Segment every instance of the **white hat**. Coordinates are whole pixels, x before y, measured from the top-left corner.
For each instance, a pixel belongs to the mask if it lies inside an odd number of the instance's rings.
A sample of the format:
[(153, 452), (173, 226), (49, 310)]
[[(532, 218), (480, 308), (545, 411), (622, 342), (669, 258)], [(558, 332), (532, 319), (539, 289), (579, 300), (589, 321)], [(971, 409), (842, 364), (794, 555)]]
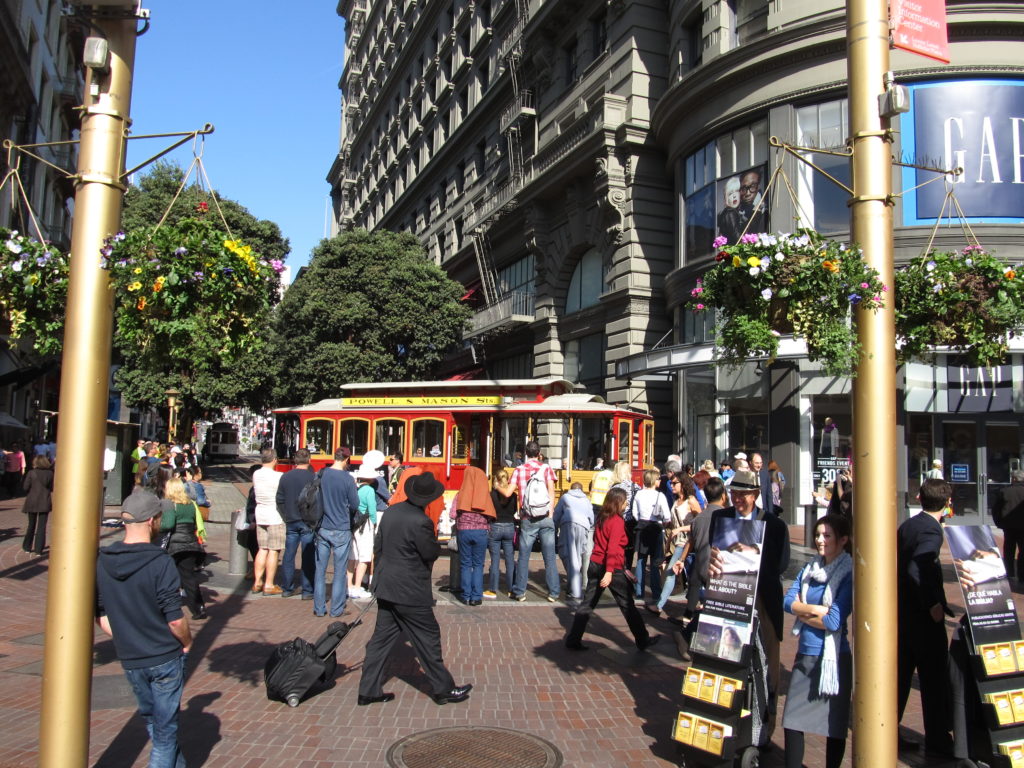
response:
[(361, 466), (367, 466), (374, 470), (380, 468), (386, 461), (386, 457), (384, 453), (378, 450), (370, 450), (365, 453), (363, 457)]
[(733, 458), (738, 460), (743, 459), (741, 460), (745, 460), (748, 458), (746, 453), (741, 451), (741, 452), (736, 453)]
[(355, 477), (357, 480), (368, 479), (376, 479), (378, 476), (376, 469), (365, 464), (362, 464), (355, 473)]
[(932, 462), (932, 466), (938, 468), (943, 466), (943, 464), (942, 460), (938, 459), (934, 459)]
[(177, 445), (175, 445), (170, 448), (170, 453), (174, 454), (181, 453), (183, 452), (182, 448)]

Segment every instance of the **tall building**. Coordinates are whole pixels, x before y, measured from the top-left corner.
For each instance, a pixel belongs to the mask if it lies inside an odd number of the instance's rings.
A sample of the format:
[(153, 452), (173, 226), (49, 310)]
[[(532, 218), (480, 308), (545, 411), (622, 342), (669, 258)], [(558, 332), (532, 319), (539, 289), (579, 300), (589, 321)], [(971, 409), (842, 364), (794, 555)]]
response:
[[(82, 24), (63, 14), (64, 3), (53, 0), (0, 0), (0, 138), (22, 145), (69, 141), (76, 138), (80, 122), (76, 107), (82, 103), (83, 85), (80, 68), (85, 31)], [(41, 160), (22, 153), (0, 153), (0, 180), (7, 180), (0, 193), (0, 225), (48, 240), (64, 251), (69, 248), (74, 185), (63, 171), (76, 172), (78, 152), (76, 143), (30, 149)], [(13, 418), (13, 422), (0, 426), (0, 440), (6, 445), (13, 439), (29, 437), (29, 431), (11, 425), (19, 422), (34, 430), (41, 429), (45, 417), (40, 410), (57, 409), (58, 377), (52, 373), (57, 361), (41, 361), (23, 345), (8, 349), (5, 329), (0, 328), (0, 410)], [(23, 197), (10, 173), (14, 165), (24, 191)], [(41, 232), (31, 223), (34, 215)]]
[[(582, 0), (427, 3), (342, 0), (337, 10), (348, 22), (340, 152), (329, 174), (338, 227), (405, 229), (420, 236), (435, 261), (468, 287), (479, 304), (466, 353), (491, 376), (563, 375), (616, 402), (650, 409), (657, 419), (660, 456), (679, 449), (691, 463), (757, 450), (777, 460), (789, 478), (783, 502), (792, 521), (814, 514), (812, 492), (852, 458), (850, 380), (826, 375), (803, 355), (733, 370), (715, 366), (710, 322), (685, 307), (697, 279), (712, 263), (713, 244), (729, 194), (764, 203), (765, 228), (780, 232), (807, 225), (838, 239), (849, 238), (848, 193), (771, 140), (818, 150), (801, 155), (840, 181), (849, 180), (849, 158), (841, 156), (847, 137), (846, 13), (843, 0), (689, 0), (670, 3)], [(1024, 67), (1020, 62), (1024, 9), (1016, 3), (947, 1), (951, 64), (895, 50), (890, 61), (897, 82), (909, 88), (911, 110), (893, 121), (893, 155), (909, 164), (966, 170), (950, 184), (928, 171), (896, 166), (893, 179), (897, 263), (922, 253), (934, 232), (934, 246), (947, 251), (967, 245), (961, 226), (941, 217), (947, 187), (952, 189), (981, 244), (1012, 261), (1024, 258)], [(980, 370), (947, 353), (899, 368), (899, 488), (875, 491), (896, 494), (901, 509), (913, 509), (920, 480), (935, 458), (942, 459), (964, 522), (986, 522), (995, 494), (1024, 454), (1024, 344), (1015, 338), (1008, 365)], [(766, 189), (777, 169), (790, 183)]]

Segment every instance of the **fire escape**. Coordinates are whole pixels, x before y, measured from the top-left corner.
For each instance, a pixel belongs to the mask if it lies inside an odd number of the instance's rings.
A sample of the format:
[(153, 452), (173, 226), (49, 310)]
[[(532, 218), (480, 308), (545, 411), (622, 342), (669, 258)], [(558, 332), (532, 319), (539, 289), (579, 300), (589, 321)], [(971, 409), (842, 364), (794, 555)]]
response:
[(499, 57), (506, 61), (512, 85), (512, 100), (502, 111), (499, 122), (500, 132), (506, 136), (509, 177), (501, 184), (489, 184), (486, 192), (469, 215), (465, 229), (471, 233), (486, 306), (473, 317), (467, 337), (471, 338), (497, 334), (534, 320), (534, 297), (532, 293), (520, 292), (503, 293), (498, 288), (488, 231), (504, 212), (514, 209), (517, 204), (516, 196), (522, 189), (525, 178), (522, 131), (530, 128), (530, 122), (536, 115), (532, 91), (522, 88), (523, 33), (530, 17), (529, 0), (515, 0), (515, 15), (512, 29), (499, 47)]

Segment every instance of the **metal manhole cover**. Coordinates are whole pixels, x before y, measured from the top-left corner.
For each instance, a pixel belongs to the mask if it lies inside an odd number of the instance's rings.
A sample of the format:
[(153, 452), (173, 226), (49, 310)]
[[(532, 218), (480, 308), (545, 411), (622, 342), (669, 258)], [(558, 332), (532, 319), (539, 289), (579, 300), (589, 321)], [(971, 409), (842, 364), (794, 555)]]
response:
[(561, 768), (563, 761), (561, 753), (553, 744), (530, 734), (502, 728), (463, 726), (436, 729), (411, 735), (400, 740), (391, 746), (386, 754), (387, 764), (393, 768), (492, 768), (497, 765), (507, 768)]

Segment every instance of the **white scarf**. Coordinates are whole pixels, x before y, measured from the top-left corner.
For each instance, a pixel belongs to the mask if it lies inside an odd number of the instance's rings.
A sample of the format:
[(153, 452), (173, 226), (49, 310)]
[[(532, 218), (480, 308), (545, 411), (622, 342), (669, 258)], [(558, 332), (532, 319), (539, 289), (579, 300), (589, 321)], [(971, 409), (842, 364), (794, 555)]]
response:
[[(833, 602), (832, 584), (839, 585), (852, 571), (852, 558), (844, 551), (829, 564), (825, 564), (823, 558), (818, 556), (801, 571), (800, 600), (806, 603), (807, 590), (811, 582), (826, 585), (821, 600), (821, 605), (829, 609)], [(825, 630), (819, 685), (819, 693), (824, 696), (836, 696), (839, 692), (838, 667), (838, 655), (842, 626), (836, 631)], [(792, 635), (799, 635), (802, 629), (803, 620), (797, 619), (792, 631)]]

